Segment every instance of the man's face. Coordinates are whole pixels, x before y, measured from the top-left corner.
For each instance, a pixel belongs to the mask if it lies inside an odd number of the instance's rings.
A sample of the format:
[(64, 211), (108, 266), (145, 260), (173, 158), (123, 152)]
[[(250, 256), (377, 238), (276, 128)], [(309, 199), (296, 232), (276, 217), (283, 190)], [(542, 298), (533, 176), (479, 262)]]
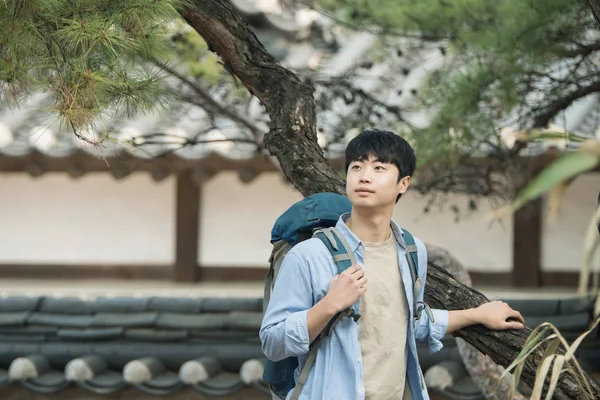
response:
[(358, 207), (373, 208), (393, 206), (398, 195), (405, 193), (410, 183), (410, 177), (403, 177), (398, 183), (399, 170), (394, 164), (381, 162), (375, 156), (369, 155), (368, 160), (358, 161), (353, 161), (349, 166), (347, 173), (346, 192), (349, 199), (353, 206)]

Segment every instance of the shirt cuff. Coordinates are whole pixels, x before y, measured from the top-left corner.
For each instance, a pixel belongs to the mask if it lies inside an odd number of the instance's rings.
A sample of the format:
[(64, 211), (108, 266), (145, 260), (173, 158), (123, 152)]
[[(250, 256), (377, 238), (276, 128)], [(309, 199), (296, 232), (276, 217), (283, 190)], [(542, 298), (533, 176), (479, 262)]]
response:
[(436, 352), (442, 349), (443, 347), (441, 340), (445, 335), (448, 327), (449, 314), (448, 310), (432, 309), (431, 310), (433, 317), (433, 321), (430, 320), (429, 338), (428, 342), (430, 351), (432, 353)]
[(308, 310), (305, 310), (289, 314), (285, 321), (285, 346), (287, 354), (296, 356), (304, 354), (309, 351), (309, 336), (307, 322), (307, 316)]

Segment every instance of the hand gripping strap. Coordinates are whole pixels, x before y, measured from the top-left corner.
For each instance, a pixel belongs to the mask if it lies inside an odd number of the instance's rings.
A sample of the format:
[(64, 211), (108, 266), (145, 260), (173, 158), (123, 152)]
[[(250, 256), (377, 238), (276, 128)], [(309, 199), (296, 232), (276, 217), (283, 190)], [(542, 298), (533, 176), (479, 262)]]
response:
[[(357, 263), (353, 253), (344, 238), (333, 228), (324, 228), (314, 232), (313, 237), (319, 238), (326, 246), (332, 255), (337, 267), (338, 275), (351, 266)], [(302, 369), (291, 396), (290, 400), (297, 400), (312, 368), (316, 359), (318, 349), (325, 336), (329, 335), (344, 316), (348, 316), (352, 318), (357, 322), (361, 315), (355, 313), (351, 308), (345, 310), (336, 314), (313, 342), (310, 347), (309, 355)]]

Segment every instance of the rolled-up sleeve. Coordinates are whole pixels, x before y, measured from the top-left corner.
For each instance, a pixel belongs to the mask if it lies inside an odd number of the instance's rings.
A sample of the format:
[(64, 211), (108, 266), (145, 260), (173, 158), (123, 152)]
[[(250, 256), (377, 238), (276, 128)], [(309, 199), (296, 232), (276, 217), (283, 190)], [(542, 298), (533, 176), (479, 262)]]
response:
[(428, 313), (424, 310), (421, 317), (417, 322), (415, 335), (417, 340), (421, 341), (428, 340), (429, 349), (431, 353), (437, 352), (443, 348), (441, 340), (446, 333), (448, 325), (448, 310), (430, 309), (431, 313), (433, 317), (433, 321)]
[[(416, 340), (421, 341), (427, 340), (430, 352), (433, 353), (443, 349), (442, 339), (445, 335), (447, 331), (449, 314), (447, 310), (435, 309), (424, 309), (421, 315), (415, 326), (415, 334)], [(426, 282), (427, 270), (427, 254), (425, 246), (419, 239), (415, 238), (418, 249), (419, 259), (419, 272), (420, 278), (423, 283), (417, 297), (418, 302), (424, 302), (424, 291)]]
[(313, 304), (312, 288), (308, 263), (292, 250), (287, 254), (282, 263), (270, 301), (264, 315), (259, 334), (263, 352), (268, 359), (276, 362), (292, 356), (298, 356), (309, 352), (309, 336), (307, 322), (307, 313)]

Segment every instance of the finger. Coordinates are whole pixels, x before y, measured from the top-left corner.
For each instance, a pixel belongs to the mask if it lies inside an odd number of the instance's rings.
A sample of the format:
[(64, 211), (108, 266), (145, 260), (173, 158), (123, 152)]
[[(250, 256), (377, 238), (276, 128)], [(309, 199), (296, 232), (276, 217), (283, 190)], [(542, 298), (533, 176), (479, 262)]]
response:
[(523, 329), (525, 325), (519, 322), (507, 322), (504, 329)]
[(511, 318), (515, 318), (516, 319), (523, 324), (525, 324), (525, 321), (522, 315), (519, 311), (513, 310), (512, 311), (510, 315)]
[(343, 274), (347, 274), (350, 275), (358, 271), (363, 269), (358, 264), (350, 267), (343, 272)]
[(364, 271), (361, 269), (358, 271), (354, 272), (351, 276), (355, 279), (357, 280), (363, 278), (365, 275)]
[(357, 264), (356, 268), (357, 269), (352, 272), (352, 275), (360, 274), (364, 274), (364, 273), (363, 269), (359, 266)]

